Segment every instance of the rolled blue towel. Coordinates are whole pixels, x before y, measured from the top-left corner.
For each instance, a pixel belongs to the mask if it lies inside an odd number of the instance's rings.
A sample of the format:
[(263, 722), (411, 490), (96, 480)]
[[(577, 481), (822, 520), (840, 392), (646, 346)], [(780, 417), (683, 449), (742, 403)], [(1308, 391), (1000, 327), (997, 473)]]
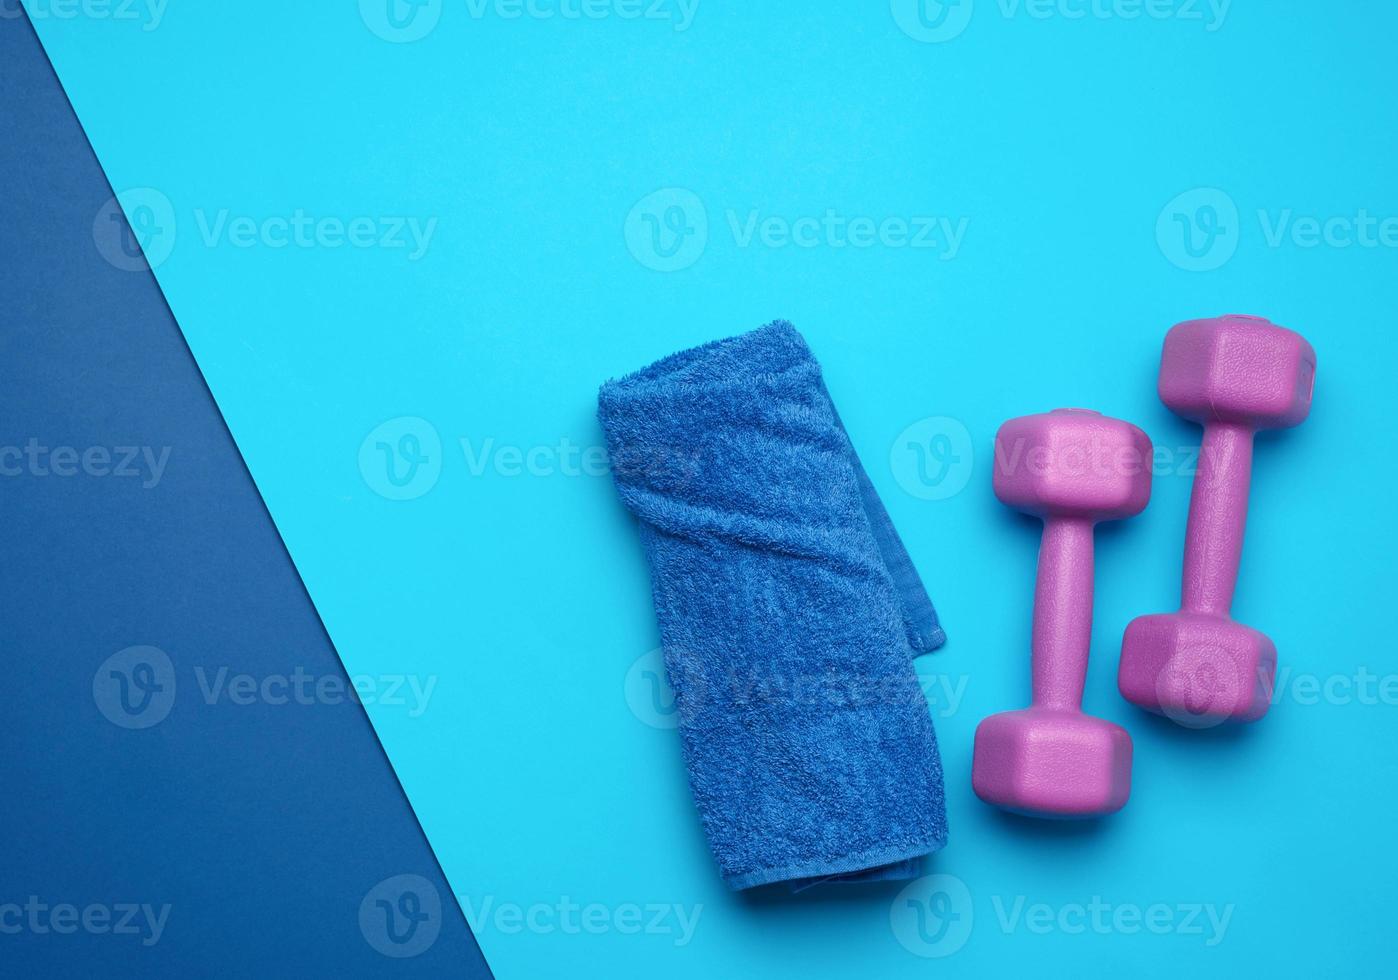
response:
[(724, 880), (736, 890), (782, 881), (799, 888), (827, 879), (858, 880), (916, 877), (922, 857), (944, 846), (947, 834), (942, 770), (927, 703), (911, 658), (946, 641), (935, 610), (833, 407), (818, 366), (800, 333), (781, 320), (747, 334), (678, 353), (600, 389), (599, 408), (618, 494), (639, 520), (693, 796)]

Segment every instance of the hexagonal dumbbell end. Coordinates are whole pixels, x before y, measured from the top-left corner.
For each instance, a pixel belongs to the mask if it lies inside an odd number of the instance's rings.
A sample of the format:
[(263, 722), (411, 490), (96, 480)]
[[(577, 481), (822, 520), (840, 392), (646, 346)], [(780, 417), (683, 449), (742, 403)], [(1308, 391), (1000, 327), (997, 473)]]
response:
[(1127, 625), (1117, 683), (1122, 694), (1132, 703), (1168, 717), (1187, 727), (1204, 728), (1226, 721), (1252, 722), (1264, 716), (1270, 704), (1277, 657), (1272, 641), (1256, 630), (1223, 617), (1181, 613), (1140, 616)]
[(991, 716), (980, 724), (975, 737), (972, 787), (984, 801), (1023, 814), (1051, 817), (1089, 817), (1119, 810), (1129, 797), (1132, 754), (1131, 738), (1119, 725), (1083, 714), (1080, 708), (1090, 645), (1093, 581), (1093, 527), (1098, 521), (1130, 517), (1144, 508), (1150, 496), (1152, 446), (1143, 431), (1133, 425), (1086, 410), (1066, 409), (1012, 420), (1001, 427), (996, 440), (994, 490), (1002, 502), (1043, 518), (1045, 526), (1039, 557), (1032, 639), (1032, 707)]
[(1075, 711), (1036, 707), (996, 714), (983, 720), (976, 731), (973, 764), (973, 789), (983, 801), (1028, 816), (1072, 818), (1098, 816), (1122, 809), (1130, 795), (1133, 746), (1128, 732), (1116, 724)]
[(1187, 321), (1172, 328), (1165, 338), (1158, 381), (1159, 398), (1175, 413), (1203, 424), (1218, 422), (1238, 424), (1254, 430), (1289, 428), (1306, 419), (1312, 403), (1316, 363), (1315, 351), (1302, 336), (1260, 317), (1241, 315)]
[(1312, 402), (1316, 365), (1315, 351), (1302, 336), (1259, 317), (1235, 315), (1184, 322), (1169, 330), (1163, 348), (1158, 387), (1161, 400), (1177, 414), (1203, 423), (1205, 430), (1191, 500), (1185, 551), (1181, 612), (1140, 617), (1129, 624), (1123, 639), (1118, 681), (1120, 692), (1131, 702), (1194, 728), (1226, 721), (1252, 721), (1264, 716), (1270, 703), (1276, 664), (1276, 648), (1266, 636), (1229, 618), (1241, 553), (1249, 491), (1254, 431), (1295, 426), (1307, 417)]
[(996, 436), (993, 488), (997, 497), (1007, 505), (1041, 518), (1080, 517), (1095, 521), (1120, 519), (1138, 514), (1150, 500), (1152, 446), (1146, 434), (1136, 426), (1089, 409), (1067, 408), (1013, 419), (1003, 424)]

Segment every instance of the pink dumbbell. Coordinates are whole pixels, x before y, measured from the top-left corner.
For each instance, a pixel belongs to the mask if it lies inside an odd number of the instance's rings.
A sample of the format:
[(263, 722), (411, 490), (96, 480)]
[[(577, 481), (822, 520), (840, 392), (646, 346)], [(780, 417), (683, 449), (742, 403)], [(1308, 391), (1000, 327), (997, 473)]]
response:
[(1245, 527), (1254, 431), (1298, 425), (1309, 414), (1317, 359), (1311, 346), (1302, 336), (1257, 317), (1235, 315), (1180, 323), (1165, 338), (1158, 384), (1159, 397), (1173, 412), (1204, 424), (1204, 436), (1191, 498), (1185, 550), (1181, 609), (1178, 613), (1142, 616), (1130, 622), (1124, 635), (1118, 681), (1122, 696), (1139, 706), (1197, 727), (1228, 720), (1251, 721), (1261, 717), (1269, 706), (1276, 663), (1275, 646), (1264, 634), (1229, 619)]
[(1026, 814), (1053, 817), (1084, 817), (1118, 811), (1129, 797), (1132, 745), (1128, 732), (1114, 723), (1082, 714), (1081, 705), (1089, 654), (1093, 598), (1093, 536), (1095, 523), (1139, 514), (1150, 498), (1152, 445), (1146, 434), (1134, 425), (1082, 409), (1064, 409), (1008, 421), (997, 434), (993, 486), (1000, 501), (1044, 519), (1032, 627), (1032, 706), (988, 717), (976, 729), (972, 787), (985, 802)]

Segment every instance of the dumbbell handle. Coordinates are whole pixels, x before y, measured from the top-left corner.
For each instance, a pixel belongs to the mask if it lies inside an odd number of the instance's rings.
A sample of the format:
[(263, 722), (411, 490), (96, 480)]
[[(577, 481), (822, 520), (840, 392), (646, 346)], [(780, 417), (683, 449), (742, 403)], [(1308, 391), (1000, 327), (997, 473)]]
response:
[(1192, 491), (1186, 538), (1182, 594), (1182, 611), (1227, 616), (1234, 596), (1247, 514), (1254, 433), (1251, 428), (1233, 423), (1210, 422), (1205, 425), (1203, 441)]
[(1048, 517), (1045, 523), (1039, 556), (1032, 629), (1032, 699), (1035, 706), (1069, 710), (1080, 710), (1090, 647), (1094, 580), (1093, 521), (1081, 518)]

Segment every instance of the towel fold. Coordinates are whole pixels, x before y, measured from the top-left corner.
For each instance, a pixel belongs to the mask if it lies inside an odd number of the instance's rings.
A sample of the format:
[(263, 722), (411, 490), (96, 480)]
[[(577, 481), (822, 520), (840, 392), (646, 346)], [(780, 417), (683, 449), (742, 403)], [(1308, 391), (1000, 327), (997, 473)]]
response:
[(601, 388), (598, 408), (621, 500), (639, 520), (692, 791), (724, 880), (736, 890), (781, 881), (800, 887), (824, 881), (916, 877), (920, 858), (946, 844), (942, 769), (928, 708), (911, 656), (940, 646), (945, 639), (933, 605), (849, 441), (804, 338), (781, 320), (755, 331), (674, 355)]

